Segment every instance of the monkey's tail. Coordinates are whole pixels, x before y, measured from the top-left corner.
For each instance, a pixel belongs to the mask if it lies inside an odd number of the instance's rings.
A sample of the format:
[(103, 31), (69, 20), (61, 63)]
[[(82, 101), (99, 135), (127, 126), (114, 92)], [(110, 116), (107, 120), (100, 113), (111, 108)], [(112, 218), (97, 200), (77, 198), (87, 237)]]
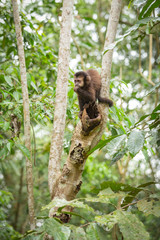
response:
[(99, 102), (108, 104), (110, 108), (111, 107), (113, 106), (113, 101), (107, 98), (103, 98), (99, 96), (98, 98)]

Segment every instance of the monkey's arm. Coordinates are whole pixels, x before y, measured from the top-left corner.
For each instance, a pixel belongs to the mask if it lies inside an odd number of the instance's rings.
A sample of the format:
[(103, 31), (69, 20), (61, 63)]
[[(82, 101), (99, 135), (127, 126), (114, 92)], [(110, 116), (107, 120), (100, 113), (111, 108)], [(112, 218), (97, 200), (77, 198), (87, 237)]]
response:
[(80, 97), (87, 101), (96, 101), (96, 97), (94, 92), (87, 91), (81, 88), (77, 88), (76, 91)]

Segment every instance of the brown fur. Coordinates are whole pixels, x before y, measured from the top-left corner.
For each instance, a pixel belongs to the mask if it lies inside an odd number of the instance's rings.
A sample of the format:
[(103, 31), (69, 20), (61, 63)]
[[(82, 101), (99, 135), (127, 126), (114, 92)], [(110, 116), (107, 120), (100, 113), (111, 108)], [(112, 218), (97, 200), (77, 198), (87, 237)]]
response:
[(112, 100), (105, 98), (100, 97), (101, 83), (101, 79), (100, 75), (97, 70), (91, 69), (90, 68), (87, 72), (81, 71), (77, 72), (74, 76), (74, 80), (75, 84), (74, 91), (77, 93), (79, 102), (80, 110), (80, 114), (79, 116), (81, 117), (84, 105), (90, 103), (96, 102), (97, 98), (99, 101), (100, 102), (105, 103), (109, 105), (110, 108), (113, 104)]

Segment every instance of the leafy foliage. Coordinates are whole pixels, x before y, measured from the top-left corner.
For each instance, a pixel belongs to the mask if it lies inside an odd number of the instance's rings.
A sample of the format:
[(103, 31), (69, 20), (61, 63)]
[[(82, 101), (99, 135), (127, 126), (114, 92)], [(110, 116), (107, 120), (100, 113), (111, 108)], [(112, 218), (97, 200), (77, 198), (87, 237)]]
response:
[(12, 226), (9, 224), (8, 224), (7, 220), (8, 206), (13, 198), (12, 194), (9, 192), (4, 191), (0, 190), (0, 239), (4, 239), (9, 240), (14, 237), (15, 239), (21, 236), (20, 235), (20, 234), (14, 230)]
[[(145, 197), (134, 203), (136, 195), (132, 198), (132, 202), (124, 202), (127, 205), (121, 204), (122, 208), (117, 209), (116, 204), (113, 204), (113, 199), (117, 199), (118, 202), (123, 197), (127, 196), (127, 194), (131, 194), (131, 190), (135, 192), (137, 189), (137, 194), (141, 191), (143, 191), (145, 187), (153, 183), (144, 184), (143, 186), (137, 188), (129, 186), (125, 184), (112, 182), (106, 182), (105, 185), (112, 186), (113, 192), (110, 188), (106, 188), (100, 191), (97, 197), (89, 197), (82, 199), (78, 199), (70, 201), (67, 201), (63, 199), (58, 199), (54, 200), (48, 205), (42, 208), (44, 209), (42, 210), (54, 208), (57, 209), (57, 214), (64, 213), (62, 208), (69, 206), (79, 208), (83, 208), (88, 211), (94, 215), (92, 222), (89, 222), (79, 227), (75, 227), (74, 225), (70, 224), (64, 225), (53, 219), (47, 219), (43, 221), (43, 225), (36, 232), (28, 233), (27, 237), (31, 234), (35, 236), (41, 232), (42, 235), (46, 234), (46, 233), (58, 240), (61, 239), (93, 239), (97, 240), (101, 239), (105, 239), (107, 232), (113, 228), (115, 224), (118, 224), (122, 235), (123, 235), (124, 239), (131, 239), (136, 240), (145, 239), (149, 239), (149, 235), (146, 231), (142, 222), (130, 211), (123, 211), (128, 207), (136, 204), (140, 211), (142, 211), (148, 214), (153, 214), (158, 217), (160, 213), (155, 211), (159, 210), (160, 205), (156, 204), (153, 209), (153, 205), (158, 196), (150, 194), (150, 200), (146, 201)], [(85, 204), (81, 201), (85, 201), (94, 203), (99, 202), (105, 204), (111, 204), (116, 209), (111, 212), (106, 214), (100, 215), (89, 206), (89, 203)], [(149, 196), (147, 192), (146, 197)], [(72, 211), (70, 215), (73, 215)], [(87, 227), (85, 230), (85, 225)]]
[[(144, 26), (148, 25), (147, 26), (151, 25), (152, 27), (152, 24), (156, 24), (160, 22), (160, 18), (159, 17), (155, 18), (150, 17), (146, 18), (145, 18), (141, 20), (137, 21), (137, 23), (129, 29), (128, 29), (126, 33), (120, 37), (113, 43), (108, 45), (104, 50), (103, 54), (104, 54), (108, 51), (114, 49), (117, 44), (123, 41), (124, 41), (125, 38), (132, 34), (136, 32), (140, 27)], [(146, 14), (146, 16), (145, 17), (149, 15), (150, 15), (151, 12), (149, 12), (153, 10), (150, 8)], [(159, 4), (158, 1), (155, 1), (155, 3), (153, 7), (154, 8)]]
[[(50, 234), (56, 239), (111, 239), (111, 234), (115, 234), (118, 239), (137, 239), (148, 239), (148, 235), (144, 229), (143, 223), (152, 240), (157, 240), (159, 236), (160, 223), (159, 218), (159, 185), (155, 184), (159, 179), (160, 138), (159, 69), (159, 47), (160, 17), (158, 0), (150, 1), (132, 1), (128, 8), (128, 2), (124, 1), (121, 17), (117, 33), (117, 38), (114, 44), (110, 45), (103, 51), (110, 6), (110, 2), (102, 0), (90, 1), (83, 1), (79, 0), (75, 2), (71, 46), (70, 75), (68, 89), (68, 103), (66, 115), (67, 122), (63, 147), (62, 166), (69, 152), (73, 130), (78, 121), (78, 114), (79, 110), (76, 95), (73, 90), (73, 76), (74, 72), (83, 68), (101, 68), (101, 55), (110, 49), (116, 48), (113, 55), (112, 78), (110, 84), (110, 93), (115, 105), (109, 111), (109, 116), (107, 125), (108, 131), (105, 132), (97, 146), (90, 151), (83, 174), (83, 183), (77, 199), (72, 201), (61, 200), (57, 199), (49, 204), (50, 198), (48, 188), (48, 178), (47, 169), (53, 118), (56, 87), (58, 50), (62, 2), (57, 0), (27, 2), (20, 6), (20, 11), (25, 53), (32, 128), (32, 157), (24, 146), (23, 121), (23, 107), (20, 75), (11, 2), (7, 0), (0, 3), (1, 12), (0, 23), (0, 79), (1, 83), (0, 92), (0, 186), (4, 189), (0, 194), (0, 203), (1, 207), (0, 214), (1, 221), (0, 238), (5, 240), (20, 237), (16, 230), (21, 233), (28, 230), (28, 215), (25, 178), (25, 157), (35, 160), (34, 173), (35, 184), (34, 189), (36, 206), (37, 228), (33, 231), (28, 231), (21, 239), (43, 239), (46, 234)], [(70, 223), (62, 224), (56, 219), (48, 219), (48, 209), (58, 207), (57, 217), (61, 214), (68, 214), (64, 208), (69, 205), (74, 208)], [(148, 51), (149, 47), (149, 34), (153, 34), (152, 53), (152, 70), (151, 75), (154, 87), (147, 81), (149, 73), (149, 56)], [(40, 211), (43, 206), (43, 218)]]

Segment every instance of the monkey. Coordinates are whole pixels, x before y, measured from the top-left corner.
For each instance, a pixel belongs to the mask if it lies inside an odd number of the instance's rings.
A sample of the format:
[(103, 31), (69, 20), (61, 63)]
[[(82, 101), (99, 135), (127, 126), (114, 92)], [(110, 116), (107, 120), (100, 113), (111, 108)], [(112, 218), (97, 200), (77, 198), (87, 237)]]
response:
[(107, 98), (103, 98), (100, 96), (101, 84), (101, 79), (100, 75), (97, 70), (91, 69), (87, 70), (89, 71), (80, 71), (74, 74), (74, 83), (75, 85), (74, 90), (77, 94), (79, 103), (80, 111), (79, 116), (81, 119), (85, 103), (86, 104), (91, 103), (95, 103), (98, 98), (98, 100), (99, 102), (107, 104), (111, 107), (113, 106), (113, 101)]

